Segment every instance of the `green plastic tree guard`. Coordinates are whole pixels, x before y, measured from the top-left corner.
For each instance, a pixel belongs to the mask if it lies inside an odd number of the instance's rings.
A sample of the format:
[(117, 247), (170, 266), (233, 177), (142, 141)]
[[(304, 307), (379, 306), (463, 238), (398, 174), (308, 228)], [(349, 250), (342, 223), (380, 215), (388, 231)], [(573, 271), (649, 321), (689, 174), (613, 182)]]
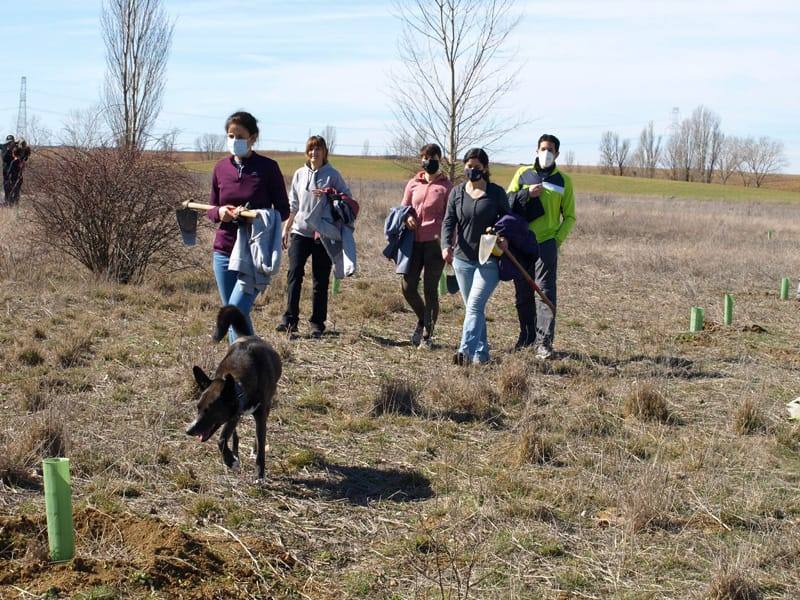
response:
[(341, 281), (339, 278), (334, 277), (333, 281), (332, 292), (334, 294), (339, 294)]
[(690, 332), (697, 332), (702, 331), (704, 322), (704, 309), (699, 307), (691, 307), (690, 326)]
[(69, 458), (48, 458), (43, 461), (44, 486), (48, 536), (50, 554), (52, 561), (66, 561), (72, 559), (74, 555), (74, 538), (72, 512)]
[(447, 291), (446, 282), (446, 278), (444, 269), (441, 274), (439, 282), (438, 291), (439, 296), (445, 296)]
[(780, 300), (788, 300), (789, 298), (790, 279), (788, 277), (784, 277), (781, 281), (780, 294)]
[(731, 325), (733, 318), (733, 297), (729, 294), (724, 294), (724, 325)]

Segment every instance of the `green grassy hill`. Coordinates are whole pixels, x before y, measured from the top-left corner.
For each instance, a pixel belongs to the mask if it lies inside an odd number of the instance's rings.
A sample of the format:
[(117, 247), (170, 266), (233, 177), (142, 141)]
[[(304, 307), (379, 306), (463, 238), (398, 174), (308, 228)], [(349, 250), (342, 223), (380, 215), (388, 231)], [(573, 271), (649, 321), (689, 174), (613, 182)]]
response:
[[(727, 185), (615, 176), (591, 173), (571, 173), (576, 192), (580, 193), (708, 199), (740, 201), (763, 201), (787, 203), (800, 202), (800, 192), (764, 188), (758, 189), (744, 187), (740, 185)], [(337, 156), (331, 156), (331, 161), (347, 180), (393, 181), (402, 182), (409, 178), (410, 171), (394, 160), (380, 157)], [(267, 151), (268, 155), (278, 161), (284, 174), (289, 175), (303, 163), (302, 153), (274, 152)], [(514, 165), (496, 164), (491, 166), (493, 180), (506, 187), (518, 166)], [(196, 172), (210, 172), (215, 161), (201, 160), (191, 160), (185, 162), (189, 169)]]

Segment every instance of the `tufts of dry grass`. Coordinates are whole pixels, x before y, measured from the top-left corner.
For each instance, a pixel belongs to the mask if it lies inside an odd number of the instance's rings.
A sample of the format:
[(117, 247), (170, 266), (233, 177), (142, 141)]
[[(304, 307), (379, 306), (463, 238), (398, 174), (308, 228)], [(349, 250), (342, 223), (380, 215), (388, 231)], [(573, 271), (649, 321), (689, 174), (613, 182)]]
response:
[(422, 410), (418, 400), (418, 392), (415, 386), (407, 381), (389, 378), (380, 384), (372, 404), (371, 413), (374, 417), (386, 414), (395, 414), (412, 416), (421, 414)]
[(734, 415), (734, 430), (740, 435), (749, 435), (767, 432), (767, 424), (766, 417), (763, 410), (757, 402), (750, 398), (746, 398), (737, 408)]
[(45, 361), (45, 357), (38, 349), (32, 348), (25, 348), (17, 354), (17, 359), (22, 365), (29, 366), (35, 366), (43, 364)]
[(524, 398), (529, 388), (528, 379), (529, 368), (523, 360), (517, 358), (503, 362), (497, 378), (498, 389), (501, 396), (506, 402), (513, 403), (521, 402)]
[(35, 420), (29, 430), (22, 436), (19, 447), (19, 457), (24, 457), (30, 460), (41, 459), (52, 457), (67, 457), (69, 443), (67, 427), (60, 411), (50, 409), (41, 417)]
[(713, 575), (706, 593), (707, 600), (760, 600), (763, 596), (759, 585), (743, 567), (736, 562), (732, 564), (720, 566)]
[(500, 399), (496, 387), (479, 371), (472, 372), (460, 370), (455, 372), (453, 376), (434, 380), (427, 390), (436, 413), (442, 418), (449, 419), (459, 423), (470, 422), (485, 422), (498, 425), (502, 416), (500, 408)]
[(551, 435), (543, 432), (531, 426), (527, 426), (518, 433), (511, 451), (512, 463), (517, 466), (532, 465), (541, 465), (554, 461), (557, 451), (557, 443)]
[(632, 533), (638, 533), (647, 529), (668, 528), (672, 525), (676, 502), (675, 498), (674, 485), (670, 480), (668, 472), (664, 468), (657, 465), (647, 465), (635, 476), (629, 479), (623, 487), (621, 502), (624, 512), (626, 525)]
[(665, 399), (661, 393), (651, 385), (647, 383), (637, 383), (630, 391), (624, 400), (623, 407), (624, 414), (630, 417), (634, 417), (642, 421), (654, 421), (663, 423), (667, 423), (671, 421), (671, 414)]

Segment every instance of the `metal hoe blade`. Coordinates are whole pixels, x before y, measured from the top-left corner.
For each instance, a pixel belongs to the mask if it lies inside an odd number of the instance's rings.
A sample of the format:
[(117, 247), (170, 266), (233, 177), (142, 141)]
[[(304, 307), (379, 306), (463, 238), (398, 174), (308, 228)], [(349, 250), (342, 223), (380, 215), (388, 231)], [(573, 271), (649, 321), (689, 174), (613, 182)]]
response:
[(485, 264), (491, 255), (497, 240), (497, 235), (491, 234), (483, 234), (481, 237), (479, 246), (478, 259), (480, 264)]
[(196, 245), (198, 217), (197, 212), (189, 208), (181, 208), (176, 210), (176, 218), (184, 244), (188, 246)]

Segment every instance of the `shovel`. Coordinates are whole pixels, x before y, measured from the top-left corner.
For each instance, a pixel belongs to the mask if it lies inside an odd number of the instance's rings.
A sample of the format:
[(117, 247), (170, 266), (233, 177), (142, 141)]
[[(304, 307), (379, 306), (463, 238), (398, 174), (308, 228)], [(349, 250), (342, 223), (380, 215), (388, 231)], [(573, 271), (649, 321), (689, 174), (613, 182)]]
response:
[[(506, 250), (501, 252), (507, 256), (533, 290), (538, 294), (543, 302), (552, 312), (555, 317), (556, 312), (556, 308), (553, 304), (542, 291), (532, 278), (508, 249), (507, 247)], [(496, 246), (498, 238), (493, 229), (488, 228), (487, 233), (482, 235), (480, 240), (478, 258), (480, 264), (485, 264), (491, 255), (493, 250)]]
[[(188, 246), (192, 246), (196, 244), (197, 234), (197, 211), (206, 211), (212, 208), (212, 205), (186, 201), (181, 203), (181, 207), (176, 210), (176, 218), (184, 244)], [(240, 216), (248, 218), (253, 218), (257, 216), (256, 211), (250, 210), (244, 210), (240, 212)]]

